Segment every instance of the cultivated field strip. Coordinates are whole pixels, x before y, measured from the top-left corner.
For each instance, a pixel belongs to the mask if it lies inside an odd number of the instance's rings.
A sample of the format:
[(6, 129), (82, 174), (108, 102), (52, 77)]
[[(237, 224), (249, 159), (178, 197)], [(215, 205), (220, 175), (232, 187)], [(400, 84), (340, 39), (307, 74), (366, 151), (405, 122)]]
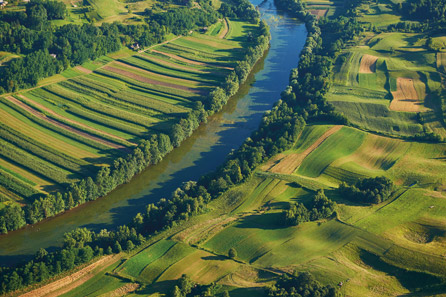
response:
[(378, 59), (378, 57), (366, 54), (362, 56), (360, 66), (359, 73), (375, 73), (376, 71), (376, 62)]
[(317, 148), (329, 137), (340, 130), (344, 126), (338, 125), (333, 127), (326, 132), (318, 139), (308, 148), (303, 152), (299, 154), (291, 154), (284, 157), (276, 164), (268, 170), (274, 173), (291, 174), (297, 169), (305, 158)]
[(397, 78), (397, 89), (394, 93), (392, 91), (393, 99), (390, 105), (390, 110), (409, 112), (416, 112), (420, 111), (421, 102), (419, 100), (414, 84), (414, 80), (409, 78)]
[[(0, 137), (4, 143), (0, 149), (0, 196), (8, 201), (20, 201), (25, 198), (63, 188), (61, 186), (95, 174), (100, 166), (107, 165), (115, 158), (124, 155), (140, 141), (155, 133), (170, 134), (173, 125), (196, 107), (196, 102), (222, 83), (243, 51), (240, 43), (225, 38), (229, 25), (226, 20), (221, 22), (215, 36), (200, 36), (178, 37), (154, 47), (154, 51), (135, 53), (132, 57), (127, 54), (100, 58), (99, 62), (89, 62), (68, 70), (38, 87), (0, 97), (0, 114), (2, 121), (0, 128)], [(182, 52), (186, 57), (178, 56), (172, 52)]]

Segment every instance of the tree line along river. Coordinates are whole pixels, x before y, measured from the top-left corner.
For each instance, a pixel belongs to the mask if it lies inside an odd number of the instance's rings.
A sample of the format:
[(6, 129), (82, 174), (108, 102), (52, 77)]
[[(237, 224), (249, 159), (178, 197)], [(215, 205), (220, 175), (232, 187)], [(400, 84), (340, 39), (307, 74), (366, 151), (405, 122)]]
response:
[(40, 248), (52, 249), (61, 245), (64, 233), (78, 227), (86, 227), (96, 231), (103, 229), (111, 229), (128, 222), (139, 212), (143, 212), (147, 204), (163, 198), (169, 198), (172, 192), (185, 181), (194, 180), (218, 167), (232, 150), (238, 148), (242, 143), (258, 126), (264, 113), (280, 98), (280, 93), (287, 87), (290, 70), (297, 66), (299, 54), (305, 43), (307, 33), (304, 24), (277, 10), (272, 0), (261, 1), (251, 0), (252, 4), (259, 8), (262, 18), (269, 23), (272, 37), (270, 49), (254, 68), (246, 82), (235, 96), (229, 100), (223, 110), (209, 118), (207, 123), (203, 124), (177, 148), (156, 165), (149, 167), (126, 184), (119, 187), (108, 195), (32, 226), (0, 236), (0, 262), (2, 266), (12, 265), (33, 255)]

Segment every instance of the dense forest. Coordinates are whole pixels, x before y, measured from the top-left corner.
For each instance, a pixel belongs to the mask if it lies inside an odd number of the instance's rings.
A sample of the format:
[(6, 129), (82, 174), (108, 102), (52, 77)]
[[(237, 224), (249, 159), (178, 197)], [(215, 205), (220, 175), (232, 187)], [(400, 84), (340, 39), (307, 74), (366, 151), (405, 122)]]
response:
[(313, 197), (310, 205), (307, 207), (302, 203), (291, 204), (288, 210), (283, 211), (282, 216), (284, 220), (284, 225), (298, 225), (305, 222), (318, 220), (331, 217), (335, 211), (336, 203), (327, 198), (323, 190), (319, 190)]
[(368, 178), (359, 180), (353, 185), (349, 185), (342, 182), (338, 190), (342, 197), (351, 201), (356, 202), (370, 204), (378, 204), (390, 198), (392, 194), (395, 190), (395, 186), (391, 180), (385, 177), (377, 177), (373, 178)]
[(281, 296), (310, 297), (332, 297), (341, 296), (337, 289), (331, 286), (324, 286), (319, 283), (312, 275), (306, 272), (302, 272), (291, 276), (285, 274), (278, 280), (276, 284), (268, 288), (268, 296), (272, 296), (277, 297)]

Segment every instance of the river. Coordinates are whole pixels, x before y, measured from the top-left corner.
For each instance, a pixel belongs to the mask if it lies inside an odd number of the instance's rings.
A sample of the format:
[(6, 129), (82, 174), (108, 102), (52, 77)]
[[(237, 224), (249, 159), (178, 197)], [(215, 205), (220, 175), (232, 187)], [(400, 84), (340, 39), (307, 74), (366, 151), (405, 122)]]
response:
[(207, 123), (202, 125), (186, 140), (157, 165), (148, 168), (128, 183), (119, 187), (108, 195), (97, 200), (88, 203), (55, 217), (34, 225), (0, 236), (0, 266), (12, 265), (33, 255), (39, 248), (54, 249), (61, 245), (64, 233), (78, 227), (86, 227), (96, 231), (106, 228), (112, 229), (129, 221), (136, 213), (144, 211), (145, 205), (164, 197), (169, 198), (172, 191), (186, 181), (195, 180), (218, 167), (224, 161), (227, 154), (238, 147), (257, 128), (265, 111), (271, 109), (272, 105), (280, 98), (280, 93), (287, 87), (290, 70), (297, 66), (299, 54), (304, 45), (307, 33), (304, 24), (276, 10), (272, 0), (261, 1), (251, 0), (254, 5), (258, 6), (263, 18), (270, 26), (272, 38), (270, 50), (257, 64), (246, 82), (239, 91), (220, 112), (210, 117)]

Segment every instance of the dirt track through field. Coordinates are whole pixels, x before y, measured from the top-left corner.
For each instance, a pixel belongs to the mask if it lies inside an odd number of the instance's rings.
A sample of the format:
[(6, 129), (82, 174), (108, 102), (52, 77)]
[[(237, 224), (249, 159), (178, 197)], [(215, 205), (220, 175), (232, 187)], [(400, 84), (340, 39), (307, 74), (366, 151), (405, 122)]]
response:
[(4, 97), (21, 108), (27, 111), (38, 118), (43, 120), (55, 126), (57, 126), (71, 132), (107, 146), (113, 148), (120, 149), (124, 149), (125, 147), (121, 145), (110, 142), (92, 135), (82, 131), (76, 129), (72, 127), (52, 119), (47, 117), (43, 114), (11, 96)]
[(201, 90), (178, 85), (151, 79), (134, 73), (132, 72), (117, 68), (110, 66), (104, 66), (103, 69), (122, 75), (136, 80), (145, 83), (167, 87), (169, 88), (181, 90), (198, 94), (205, 94), (204, 90)]
[(52, 110), (37, 102), (28, 98), (25, 96), (21, 94), (18, 95), (18, 96), (28, 102), (36, 106), (40, 109), (56, 117), (72, 124), (80, 126), (89, 130), (95, 131), (99, 133), (103, 134), (112, 138), (118, 139), (127, 143), (130, 145), (135, 145), (136, 147), (136, 144), (129, 142), (125, 139), (106, 132), (104, 131), (99, 130), (84, 124), (70, 119), (66, 117), (60, 115), (56, 113)]
[(200, 62), (187, 59), (173, 54), (167, 53), (160, 51), (156, 50), (152, 50), (152, 52), (153, 52), (164, 55), (173, 59), (184, 62), (188, 64), (200, 66), (211, 67), (219, 68), (221, 69), (234, 70), (234, 68), (221, 66), (215, 65), (213, 64)]
[(363, 55), (361, 59), (359, 73), (375, 73), (376, 71), (376, 62), (378, 58), (378, 57), (366, 54), (364, 55)]
[(292, 174), (301, 164), (306, 157), (323, 143), (327, 138), (335, 133), (340, 130), (344, 126), (340, 125), (336, 125), (327, 131), (309, 147), (303, 152), (299, 154), (289, 154), (284, 157), (276, 164), (267, 171), (276, 173), (287, 174)]
[(223, 21), (223, 29), (219, 32), (218, 37), (218, 38), (223, 39), (225, 38), (229, 30), (229, 24), (226, 18), (224, 18)]
[(412, 112), (416, 112), (420, 111), (421, 102), (419, 100), (418, 95), (415, 88), (413, 79), (407, 78), (397, 78), (397, 91), (392, 92), (393, 98), (390, 105), (390, 109), (395, 111)]
[(70, 291), (86, 282), (94, 276), (93, 270), (97, 268), (102, 265), (103, 266), (101, 270), (112, 264), (118, 257), (115, 255), (111, 255), (102, 258), (94, 263), (72, 274), (42, 287), (21, 295), (21, 297), (42, 297), (40, 296), (53, 297), (58, 296)]

